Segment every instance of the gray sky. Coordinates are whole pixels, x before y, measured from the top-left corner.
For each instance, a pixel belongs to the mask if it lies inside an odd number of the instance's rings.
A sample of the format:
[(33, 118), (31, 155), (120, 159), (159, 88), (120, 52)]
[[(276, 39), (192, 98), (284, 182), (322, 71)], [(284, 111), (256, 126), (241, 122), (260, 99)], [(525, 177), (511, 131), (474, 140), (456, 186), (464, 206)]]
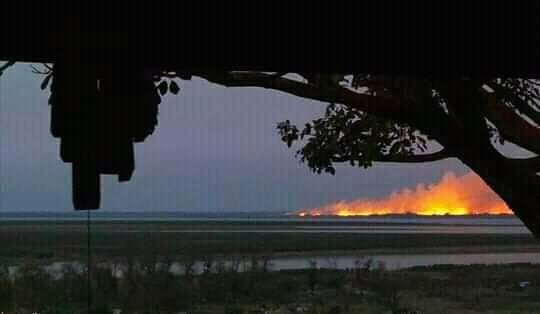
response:
[[(346, 166), (338, 167), (336, 175), (316, 175), (294, 158), (295, 148), (290, 149), (281, 141), (276, 129), (276, 123), (288, 119), (300, 125), (321, 116), (326, 104), (303, 99), (277, 92), (254, 88), (226, 88), (197, 79), (191, 82), (182, 82), (180, 95), (165, 97), (160, 106), (159, 125), (155, 133), (144, 142), (136, 145), (136, 168), (132, 181), (118, 184), (116, 176), (102, 176), (102, 208), (106, 210), (128, 210), (241, 211), (292, 210), (315, 207), (335, 201), (385, 195), (406, 186), (412, 187), (421, 182), (429, 183), (438, 181), (446, 169), (462, 174), (467, 169), (456, 159), (418, 165), (378, 164), (368, 170)], [(50, 135), (48, 93), (39, 89), (42, 77), (32, 73), (28, 64), (20, 64), (8, 70), (0, 80), (0, 210), (72, 210), (70, 164), (63, 163), (58, 156), (59, 141)]]

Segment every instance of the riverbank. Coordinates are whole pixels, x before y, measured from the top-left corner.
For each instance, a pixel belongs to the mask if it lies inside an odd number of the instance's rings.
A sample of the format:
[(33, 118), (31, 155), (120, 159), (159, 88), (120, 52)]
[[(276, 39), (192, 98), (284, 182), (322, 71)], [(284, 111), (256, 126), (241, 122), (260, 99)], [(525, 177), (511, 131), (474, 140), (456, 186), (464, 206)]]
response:
[[(315, 255), (327, 256), (348, 255), (362, 256), (377, 255), (510, 253), (533, 253), (540, 252), (540, 244), (530, 234), (510, 233), (469, 234), (465, 233), (422, 233), (422, 226), (411, 225), (407, 228), (418, 228), (416, 233), (387, 233), (383, 230), (376, 233), (363, 233), (347, 232), (357, 227), (353, 222), (345, 228), (339, 225), (331, 228), (341, 228), (341, 232), (335, 233), (328, 230), (327, 224), (302, 222), (302, 232), (271, 233), (260, 231), (269, 228), (294, 231), (298, 228), (298, 223), (238, 222), (215, 221), (179, 222), (135, 222), (125, 223), (100, 221), (91, 225), (91, 252), (95, 258), (112, 259), (130, 256), (145, 256), (150, 255), (180, 257), (188, 255), (202, 257), (209, 255), (267, 255), (279, 257), (289, 257)], [(48, 261), (79, 260), (87, 255), (87, 225), (83, 222), (23, 221), (0, 222), (0, 237), (3, 241), (0, 247), (0, 260), (22, 260), (32, 258)], [(162, 232), (165, 230), (197, 230), (194, 232)], [(258, 224), (262, 229), (258, 232), (247, 232)], [(231, 230), (243, 230), (246, 232), (231, 232)], [(320, 232), (319, 228), (325, 228), (326, 232)], [(381, 226), (375, 225), (373, 231)]]
[[(393, 309), (404, 308), (422, 313), (448, 313), (533, 313), (540, 305), (540, 260), (540, 245), (530, 234), (513, 231), (516, 226), (490, 217), (477, 226), (465, 218), (456, 227), (437, 220), (407, 223), (327, 221), (177, 221), (95, 222), (91, 225), (92, 285), (96, 306), (103, 306), (104, 313), (113, 308), (122, 309), (124, 313), (160, 312), (219, 313), (236, 309), (253, 313), (289, 313), (291, 308), (328, 313), (388, 313)], [(0, 221), (0, 282), (0, 300), (11, 300), (9, 304), (0, 302), (0, 311), (19, 302), (43, 313), (79, 313), (87, 297), (86, 264), (88, 249), (87, 224), (83, 221), (25, 221)], [(520, 282), (529, 282), (526, 288), (519, 288)]]
[[(196, 314), (223, 313), (268, 313), (277, 314), (302, 312), (307, 313), (406, 313), (401, 311), (444, 314), (509, 313), (536, 313), (540, 305), (540, 266), (525, 263), (500, 265), (442, 265), (391, 270), (376, 262), (372, 269), (367, 259), (351, 270), (335, 270), (314, 265), (308, 269), (269, 272), (259, 265), (242, 272), (232, 268), (217, 269), (197, 275), (190, 272), (174, 275), (153, 264), (143, 263), (139, 266), (135, 263), (130, 266), (123, 277), (115, 277), (108, 269), (92, 268), (92, 299), (99, 314), (110, 314), (114, 308), (126, 313), (171, 313), (183, 311)], [(69, 267), (62, 268), (63, 276), (55, 278), (31, 262), (20, 266), (10, 280), (4, 275), (5, 271), (0, 266), (0, 310), (9, 313), (15, 312), (23, 314), (35, 312), (46, 313), (81, 313), (87, 302), (87, 275), (84, 270), (78, 273)]]

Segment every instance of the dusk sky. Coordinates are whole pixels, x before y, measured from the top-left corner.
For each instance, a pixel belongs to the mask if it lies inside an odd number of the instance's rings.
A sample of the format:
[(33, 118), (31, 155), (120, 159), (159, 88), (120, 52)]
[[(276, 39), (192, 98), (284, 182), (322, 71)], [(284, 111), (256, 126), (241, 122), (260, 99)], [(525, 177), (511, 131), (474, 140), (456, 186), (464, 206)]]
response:
[[(448, 169), (460, 175), (468, 170), (458, 160), (450, 159), (434, 163), (410, 165), (394, 164), (377, 164), (369, 170), (340, 165), (335, 176), (314, 174), (294, 156), (297, 147), (289, 148), (281, 141), (276, 129), (276, 123), (288, 119), (300, 125), (322, 115), (326, 104), (299, 98), (281, 93), (255, 88), (225, 88), (199, 79), (189, 82), (181, 82), (181, 93), (177, 96), (167, 95), (160, 106), (159, 123), (157, 131), (145, 141), (135, 145), (136, 168), (132, 181), (118, 184), (116, 176), (102, 176), (102, 210), (256, 211), (289, 211), (320, 206), (334, 201), (383, 196), (404, 187), (413, 187), (420, 183), (437, 182)], [(32, 73), (28, 64), (20, 64), (8, 70), (0, 80), (0, 210), (52, 210), (71, 211), (71, 165), (62, 162), (59, 157), (59, 140), (52, 137), (49, 131), (48, 91), (40, 91), (41, 76)]]

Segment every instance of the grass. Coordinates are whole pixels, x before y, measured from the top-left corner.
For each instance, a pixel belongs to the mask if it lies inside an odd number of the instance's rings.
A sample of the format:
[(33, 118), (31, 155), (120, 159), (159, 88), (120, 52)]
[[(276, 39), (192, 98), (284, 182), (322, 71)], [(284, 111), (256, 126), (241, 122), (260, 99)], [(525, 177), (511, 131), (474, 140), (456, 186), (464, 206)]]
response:
[[(453, 252), (520, 251), (540, 251), (540, 247), (535, 239), (529, 235), (511, 234), (374, 234), (336, 233), (265, 233), (257, 232), (241, 233), (227, 232), (231, 230), (251, 230), (255, 228), (276, 230), (293, 227), (285, 223), (251, 222), (227, 222), (219, 221), (197, 222), (93, 222), (91, 238), (94, 256), (119, 257), (134, 251), (144, 255), (150, 249), (154, 254), (178, 256), (188, 253), (197, 255), (220, 254), (292, 254), (296, 255), (309, 253), (332, 254), (339, 252), (378, 253), (413, 253)], [(0, 238), (3, 239), (0, 249), (0, 258), (9, 259), (36, 257), (47, 259), (70, 259), (85, 256), (87, 240), (86, 224), (82, 222), (73, 222), (25, 221), (23, 222), (0, 222)], [(168, 230), (197, 230), (194, 232), (184, 233), (164, 232)], [(221, 230), (224, 232), (204, 232), (207, 230)]]
[[(243, 273), (229, 272), (196, 276), (190, 279), (185, 276), (134, 274), (134, 286), (129, 289), (130, 281), (112, 279), (107, 272), (102, 272), (95, 278), (97, 298), (102, 298), (102, 303), (112, 302), (117, 306), (155, 307), (154, 300), (163, 300), (162, 304), (176, 304), (177, 308), (190, 309), (190, 313), (224, 313), (227, 305), (232, 312), (237, 306), (257, 314), (263, 303), (284, 310), (290, 306), (304, 304), (314, 313), (333, 313), (332, 309), (339, 305), (341, 313), (391, 313), (392, 309), (403, 308), (417, 310), (421, 313), (534, 313), (540, 306), (540, 265), (524, 264), (507, 265), (436, 265), (429, 267), (415, 267), (403, 270), (362, 273), (359, 278), (357, 271), (317, 270), (284, 271), (267, 273)], [(366, 254), (382, 252), (407, 253), (510, 251), (540, 251), (540, 247), (532, 236), (495, 234), (380, 234), (326, 233), (234, 233), (228, 231), (258, 228), (277, 230), (294, 227), (298, 224), (258, 222), (107, 222), (99, 221), (92, 224), (92, 237), (94, 261), (129, 257), (153, 263), (153, 258), (183, 256), (198, 257), (212, 255), (263, 255), (334, 254), (339, 251)], [(54, 260), (84, 260), (87, 252), (86, 224), (82, 222), (62, 222), (38, 221), (8, 222), (0, 222), (0, 265), (10, 265), (33, 261), (39, 263)], [(72, 275), (70, 280), (55, 282), (33, 270), (11, 283), (13, 291), (1, 291), (12, 298), (28, 292), (30, 296), (22, 298), (23, 302), (34, 298), (46, 306), (52, 298), (62, 306), (79, 306), (84, 303), (84, 275)], [(40, 299), (41, 293), (31, 294), (37, 282), (47, 289), (50, 299)], [(524, 290), (517, 289), (518, 281), (532, 281), (531, 287)], [(176, 233), (160, 232), (173, 229), (200, 231), (189, 233)], [(63, 300), (80, 300), (67, 304), (61, 304)], [(204, 232), (218, 229), (224, 232)]]
[[(392, 271), (384, 270), (367, 271), (361, 268), (347, 271), (326, 269), (267, 272), (260, 270), (240, 273), (229, 270), (195, 276), (173, 276), (158, 269), (152, 270), (132, 269), (125, 277), (113, 279), (110, 272), (94, 270), (93, 276), (95, 305), (105, 309), (120, 308), (129, 313), (172, 313), (185, 310), (191, 313), (264, 313), (262, 307), (274, 309), (272, 313), (290, 313), (288, 309), (299, 307), (306, 307), (309, 313), (397, 313), (398, 309), (430, 313), (536, 313), (540, 302), (540, 265), (524, 264), (508, 264), (504, 265), (492, 265), (448, 266), (444, 268), (422, 267)], [(22, 307), (40, 309), (45, 313), (59, 313), (47, 311), (52, 308), (77, 309), (86, 305), (86, 274), (67, 273), (65, 277), (54, 280), (28, 263), (11, 282), (0, 275), (0, 309), (10, 309)], [(517, 289), (517, 283), (526, 279), (532, 284), (525, 289)]]

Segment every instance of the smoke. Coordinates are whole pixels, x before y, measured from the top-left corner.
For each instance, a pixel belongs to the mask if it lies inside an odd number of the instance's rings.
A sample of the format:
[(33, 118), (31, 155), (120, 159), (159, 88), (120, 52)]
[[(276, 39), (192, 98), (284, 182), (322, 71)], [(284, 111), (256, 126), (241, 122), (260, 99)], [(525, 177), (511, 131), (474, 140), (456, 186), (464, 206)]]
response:
[(371, 199), (360, 199), (348, 202), (342, 201), (330, 204), (317, 208), (297, 211), (296, 215), (303, 216), (335, 215), (342, 216), (361, 216), (395, 214), (440, 215), (467, 215), (490, 214), (511, 214), (512, 212), (502, 199), (493, 192), (482, 180), (479, 176), (472, 172), (457, 177), (453, 172), (446, 172), (440, 181), (431, 185), (418, 184), (415, 189), (406, 188), (392, 193), (387, 197)]

